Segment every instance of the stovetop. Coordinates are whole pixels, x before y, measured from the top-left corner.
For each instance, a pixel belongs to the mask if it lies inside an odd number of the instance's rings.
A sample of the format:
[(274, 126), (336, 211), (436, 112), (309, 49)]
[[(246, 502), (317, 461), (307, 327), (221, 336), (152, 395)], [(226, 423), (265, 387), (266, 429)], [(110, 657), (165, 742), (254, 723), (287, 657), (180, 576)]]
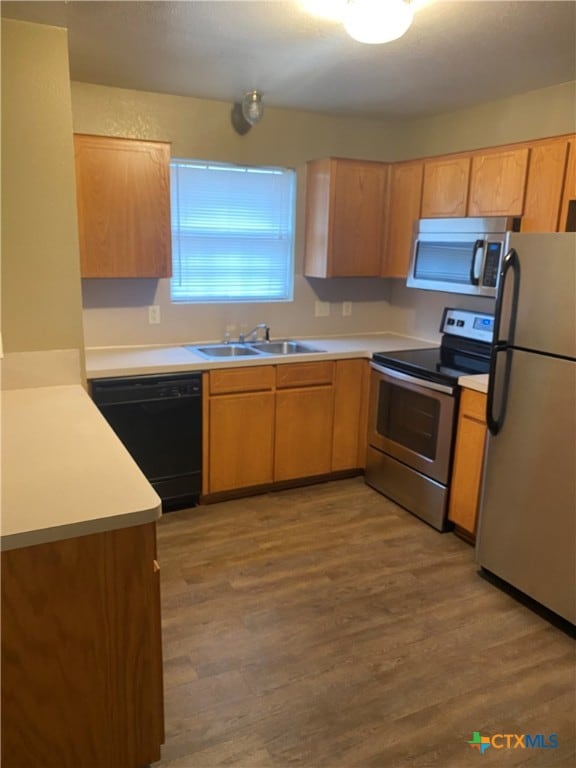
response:
[(450, 355), (443, 354), (443, 347), (430, 348), (390, 352), (374, 353), (373, 358), (374, 362), (386, 367), (421, 378), (428, 381), (451, 385), (456, 385), (459, 377), (466, 375), (489, 373), (489, 356), (469, 357), (464, 353), (450, 353)]
[(493, 316), (483, 313), (446, 307), (439, 330), (443, 333), (440, 347), (375, 353), (372, 359), (378, 364), (422, 379), (452, 386), (456, 385), (460, 376), (489, 373), (490, 353), (493, 334)]

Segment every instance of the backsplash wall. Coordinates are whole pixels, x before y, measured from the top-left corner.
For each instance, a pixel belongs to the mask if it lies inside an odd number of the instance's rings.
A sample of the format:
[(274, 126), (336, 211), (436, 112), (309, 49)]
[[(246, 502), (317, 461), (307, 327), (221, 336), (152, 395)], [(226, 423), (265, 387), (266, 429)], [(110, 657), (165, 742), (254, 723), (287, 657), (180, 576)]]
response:
[[(221, 340), (228, 328), (234, 339), (239, 333), (249, 331), (258, 323), (265, 322), (270, 326), (272, 338), (291, 337), (312, 338), (320, 336), (387, 331), (387, 315), (390, 281), (374, 279), (328, 280), (308, 280), (298, 273), (295, 278), (294, 302), (183, 304), (171, 304), (169, 280), (83, 280), (85, 342), (87, 347), (185, 343), (189, 342)], [(330, 302), (331, 315), (327, 317), (315, 317), (315, 300)], [(161, 324), (153, 325), (148, 324), (148, 306), (153, 304), (160, 306)], [(342, 316), (342, 301), (352, 301), (352, 316)]]
[(475, 297), (459, 294), (429, 291), (406, 287), (405, 281), (398, 279), (388, 281), (390, 285), (387, 312), (387, 330), (402, 335), (412, 336), (439, 342), (441, 335), (439, 330), (444, 308), (448, 307), (494, 314), (495, 299), (483, 297)]

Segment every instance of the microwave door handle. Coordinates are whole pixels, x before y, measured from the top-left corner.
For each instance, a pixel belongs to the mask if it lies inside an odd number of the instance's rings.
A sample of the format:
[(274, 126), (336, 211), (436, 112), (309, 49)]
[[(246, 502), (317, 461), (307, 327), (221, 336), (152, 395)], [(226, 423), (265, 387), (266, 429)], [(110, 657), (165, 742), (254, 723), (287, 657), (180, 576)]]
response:
[(473, 247), (470, 268), (470, 283), (475, 286), (479, 286), (479, 280), (481, 272), (481, 267), (484, 256), (484, 247), (485, 243), (483, 239), (477, 239), (475, 242)]

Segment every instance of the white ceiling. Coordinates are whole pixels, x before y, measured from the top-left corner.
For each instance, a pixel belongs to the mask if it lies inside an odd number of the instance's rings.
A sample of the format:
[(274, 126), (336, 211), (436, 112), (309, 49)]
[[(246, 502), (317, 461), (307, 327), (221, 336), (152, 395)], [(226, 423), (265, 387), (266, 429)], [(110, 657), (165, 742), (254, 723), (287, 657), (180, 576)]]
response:
[(576, 2), (569, 0), (542, 2), (535, 0), (463, 0), (432, 3), (417, 12), (412, 27), (402, 39), (385, 45), (371, 46), (352, 41), (339, 24), (308, 16), (296, 0), (192, 0), (176, 2), (97, 2), (74, 0), (67, 2), (2, 2), (2, 16), (69, 27), (70, 73), (73, 80), (235, 102), (249, 88), (263, 91), (265, 105), (347, 115), (412, 117), (443, 112), (576, 79)]

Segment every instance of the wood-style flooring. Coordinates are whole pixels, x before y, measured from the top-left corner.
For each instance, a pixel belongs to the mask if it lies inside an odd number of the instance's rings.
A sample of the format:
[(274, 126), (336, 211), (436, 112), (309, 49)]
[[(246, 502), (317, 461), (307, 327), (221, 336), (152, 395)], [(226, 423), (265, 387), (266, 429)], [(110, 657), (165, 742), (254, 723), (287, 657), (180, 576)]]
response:
[[(165, 684), (166, 741), (158, 768), (290, 768), (466, 768), (470, 766), (525, 766), (531, 768), (576, 765), (574, 639), (478, 575), (472, 548), (452, 534), (440, 534), (364, 485), (362, 477), (165, 514), (159, 525), (159, 559), (161, 563)], [(558, 749), (488, 749), (484, 755), (467, 745), (475, 730), (483, 734), (558, 734)]]

